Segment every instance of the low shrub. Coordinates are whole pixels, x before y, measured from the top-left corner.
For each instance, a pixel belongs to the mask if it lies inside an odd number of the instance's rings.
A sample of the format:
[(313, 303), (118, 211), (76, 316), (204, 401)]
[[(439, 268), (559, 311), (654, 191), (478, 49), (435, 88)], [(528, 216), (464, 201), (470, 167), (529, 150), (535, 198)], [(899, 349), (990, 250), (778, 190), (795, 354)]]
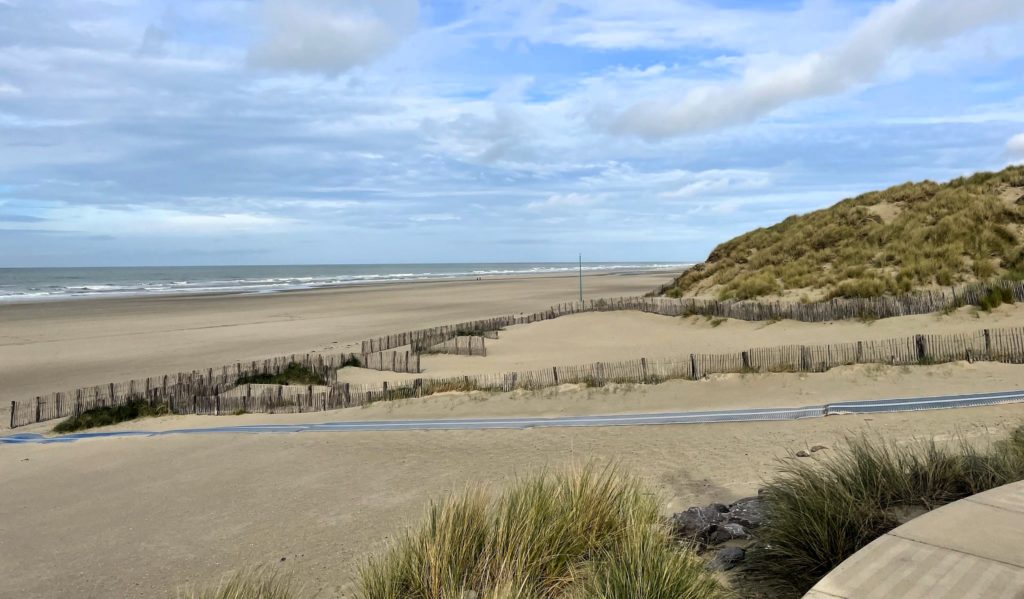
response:
[(152, 407), (146, 400), (136, 399), (117, 406), (107, 406), (94, 408), (84, 411), (80, 415), (67, 418), (56, 425), (52, 430), (57, 433), (68, 433), (98, 427), (110, 425), (143, 417), (160, 416), (169, 413), (165, 404), (161, 404)]

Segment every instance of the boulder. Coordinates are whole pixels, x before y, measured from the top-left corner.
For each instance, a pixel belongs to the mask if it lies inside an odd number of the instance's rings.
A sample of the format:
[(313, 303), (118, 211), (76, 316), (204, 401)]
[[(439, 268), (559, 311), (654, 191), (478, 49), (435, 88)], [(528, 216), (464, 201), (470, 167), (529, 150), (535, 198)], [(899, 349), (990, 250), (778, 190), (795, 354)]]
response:
[(714, 545), (721, 544), (734, 539), (749, 539), (750, 535), (742, 525), (734, 522), (729, 522), (721, 524), (715, 525), (710, 533), (708, 540), (709, 544)]
[(677, 536), (686, 539), (695, 539), (701, 543), (705, 543), (712, 528), (723, 519), (723, 513), (716, 507), (723, 504), (714, 504), (704, 507), (691, 507), (684, 511), (673, 515), (671, 523), (673, 533)]
[(749, 497), (738, 500), (729, 506), (729, 510), (724, 516), (724, 521), (739, 524), (746, 529), (755, 529), (762, 525), (766, 517), (766, 508), (764, 500), (760, 497)]
[(726, 547), (717, 551), (714, 557), (707, 563), (707, 568), (711, 570), (720, 571), (730, 570), (745, 559), (745, 552), (742, 548), (734, 547)]

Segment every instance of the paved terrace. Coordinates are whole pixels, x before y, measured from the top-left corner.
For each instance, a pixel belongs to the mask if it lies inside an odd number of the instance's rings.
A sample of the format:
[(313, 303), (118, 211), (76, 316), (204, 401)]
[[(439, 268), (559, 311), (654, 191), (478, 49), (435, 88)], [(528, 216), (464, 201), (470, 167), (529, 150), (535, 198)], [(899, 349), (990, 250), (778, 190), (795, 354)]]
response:
[(1024, 599), (1024, 481), (997, 488), (950, 504), (918, 517), (875, 540), (841, 564), (805, 595), (805, 599), (889, 599), (893, 598), (948, 599)]

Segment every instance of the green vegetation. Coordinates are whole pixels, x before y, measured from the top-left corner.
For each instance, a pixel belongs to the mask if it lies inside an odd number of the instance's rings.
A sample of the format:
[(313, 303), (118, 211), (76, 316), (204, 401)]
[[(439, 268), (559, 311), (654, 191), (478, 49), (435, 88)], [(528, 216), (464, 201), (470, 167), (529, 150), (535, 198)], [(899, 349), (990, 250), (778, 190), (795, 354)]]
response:
[[(295, 362), (290, 362), (280, 374), (252, 374), (240, 376), (236, 381), (236, 385), (253, 384), (263, 384), (286, 385), (290, 384), (305, 385), (320, 385), (328, 383), (324, 378), (310, 369)], [(350, 365), (347, 360), (344, 366)], [(358, 364), (358, 358), (355, 363)]]
[(178, 594), (179, 599), (292, 599), (298, 596), (293, 589), (290, 579), (265, 570), (245, 570), (236, 573), (216, 586), (199, 590), (192, 590)]
[(57, 433), (68, 433), (86, 429), (110, 425), (139, 418), (164, 415), (168, 413), (166, 405), (162, 404), (151, 406), (146, 400), (136, 399), (121, 405), (112, 407), (99, 407), (90, 409), (83, 412), (78, 416), (72, 416), (62, 421), (55, 426), (53, 431)]
[(497, 498), (477, 488), (431, 506), (423, 525), (404, 534), (383, 554), (372, 558), (360, 569), (360, 596), (365, 599), (440, 599), (466, 597), (497, 599), (521, 599), (602, 597), (627, 599), (683, 597), (697, 599), (727, 596), (724, 588), (702, 568), (701, 560), (688, 550), (674, 546), (658, 513), (658, 502), (634, 479), (620, 476), (610, 469), (599, 472), (588, 467), (570, 474), (540, 476), (519, 480)]
[(940, 446), (933, 442), (908, 446), (867, 438), (850, 439), (847, 447), (824, 460), (786, 462), (777, 478), (769, 482), (764, 492), (769, 518), (756, 536), (766, 546), (754, 553), (749, 577), (803, 593), (825, 574), (869, 542), (902, 523), (905, 514), (933, 509), (949, 502), (1024, 478), (1024, 427), (1019, 427), (1007, 439), (996, 443), (983, 452), (962, 440), (949, 446)]
[(684, 273), (666, 294), (676, 297), (689, 294), (716, 293), (723, 299), (746, 299), (798, 290), (806, 296), (808, 290), (818, 297), (866, 297), (905, 292), (921, 286), (946, 285), (998, 278), (1024, 279), (1024, 166), (1015, 166), (996, 173), (980, 173), (941, 184), (928, 181), (906, 184), (844, 200), (829, 208), (789, 218), (773, 226), (754, 230), (717, 246), (705, 262)]

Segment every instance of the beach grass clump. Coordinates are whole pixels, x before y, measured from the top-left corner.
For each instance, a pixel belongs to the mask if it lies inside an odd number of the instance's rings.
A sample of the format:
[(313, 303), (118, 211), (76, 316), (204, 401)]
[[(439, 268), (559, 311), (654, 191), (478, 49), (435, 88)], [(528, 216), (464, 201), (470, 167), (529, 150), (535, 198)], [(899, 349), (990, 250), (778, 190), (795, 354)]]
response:
[(763, 493), (770, 517), (757, 535), (764, 547), (755, 553), (751, 568), (755, 574), (784, 583), (802, 592), (869, 542), (902, 523), (905, 514), (923, 511), (999, 486), (1024, 479), (1024, 427), (1019, 427), (1007, 439), (996, 442), (986, 449), (979, 449), (962, 438), (943, 446), (933, 441), (904, 445), (868, 437), (849, 439), (847, 445), (826, 459), (787, 461), (776, 477), (768, 482)]
[(1002, 286), (994, 286), (978, 300), (978, 307), (982, 310), (988, 312), (997, 307), (1005, 303), (1014, 304), (1014, 295), (1010, 289)]
[(223, 580), (215, 586), (199, 589), (192, 589), (178, 593), (179, 599), (295, 599), (301, 595), (294, 588), (291, 578), (283, 576), (265, 569), (247, 569), (242, 570)]
[(244, 375), (237, 378), (235, 385), (254, 384), (293, 385), (320, 385), (327, 384), (326, 379), (307, 367), (295, 362), (290, 362), (283, 371), (277, 374), (266, 374), (260, 373)]
[(620, 475), (613, 469), (598, 470), (590, 466), (559, 474), (545, 473), (516, 481), (498, 496), (476, 487), (430, 506), (425, 521), (408, 531), (381, 554), (369, 559), (359, 571), (359, 596), (365, 599), (441, 599), (467, 597), (502, 599), (531, 599), (599, 597), (691, 597), (695, 599), (725, 597), (725, 591), (689, 550), (672, 545), (668, 531), (659, 517), (657, 502), (635, 478)]
[(134, 399), (120, 405), (98, 407), (89, 409), (76, 416), (72, 416), (58, 423), (52, 430), (57, 433), (69, 433), (87, 429), (111, 425), (144, 417), (151, 417), (169, 414), (166, 404), (151, 405), (144, 399)]
[(723, 299), (748, 299), (791, 292), (827, 299), (841, 297), (871, 297), (904, 293), (920, 287), (943, 286), (1002, 278), (1017, 279), (1024, 277), (1024, 203), (1011, 199), (1024, 176), (1024, 166), (1011, 166), (998, 173), (985, 173), (940, 184), (930, 181), (907, 183), (841, 201), (829, 208), (787, 218), (776, 225), (754, 230), (716, 246), (705, 262), (685, 271), (665, 293), (672, 297), (700, 294), (716, 294)]

